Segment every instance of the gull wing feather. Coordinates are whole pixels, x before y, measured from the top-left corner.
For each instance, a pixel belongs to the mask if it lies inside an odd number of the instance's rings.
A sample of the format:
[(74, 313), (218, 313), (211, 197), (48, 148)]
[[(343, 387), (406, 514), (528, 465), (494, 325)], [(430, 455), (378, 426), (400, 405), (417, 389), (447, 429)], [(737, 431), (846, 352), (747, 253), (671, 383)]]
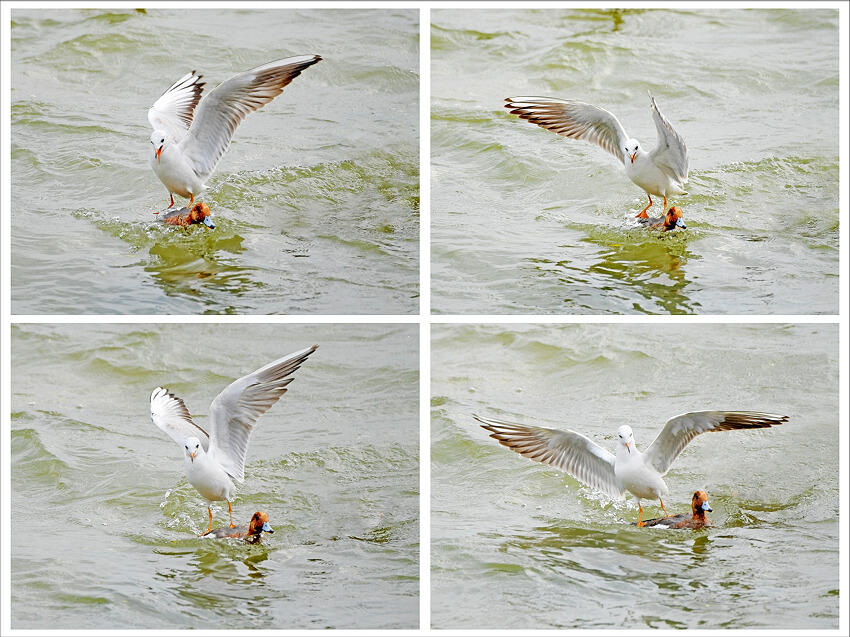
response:
[(191, 125), (195, 108), (201, 99), (205, 83), (200, 81), (203, 76), (193, 71), (185, 75), (172, 85), (154, 104), (148, 111), (148, 118), (154, 130), (162, 130), (166, 132), (174, 143), (180, 142), (185, 136)]
[(513, 451), (533, 460), (554, 466), (590, 486), (613, 497), (623, 498), (626, 492), (614, 473), (615, 456), (583, 435), (571, 431), (528, 426), (502, 421), (486, 419), (473, 415), (483, 428), (491, 432), (490, 436)]
[(662, 475), (666, 474), (672, 464), (685, 447), (697, 436), (707, 432), (767, 428), (787, 422), (788, 416), (757, 412), (701, 411), (683, 414), (670, 419), (647, 450), (643, 454), (644, 459)]
[(687, 148), (682, 138), (662, 113), (658, 110), (655, 100), (651, 98), (652, 115), (657, 129), (657, 139), (655, 147), (649, 152), (649, 156), (662, 171), (680, 184), (687, 182), (689, 160)]
[(616, 157), (621, 163), (625, 163), (625, 146), (628, 136), (616, 117), (608, 111), (590, 104), (578, 101), (544, 97), (527, 96), (527, 97), (506, 98), (505, 108), (511, 109), (511, 113), (534, 124), (568, 138), (588, 141), (601, 147)]
[(240, 482), (244, 480), (244, 461), (250, 436), (257, 419), (269, 409), (287, 390), (287, 386), (293, 379), (292, 375), (318, 346), (314, 345), (279, 359), (231, 383), (215, 398), (210, 408), (210, 454), (229, 475)]
[(236, 74), (212, 90), (201, 102), (197, 109), (194, 120), (182, 144), (184, 155), (191, 163), (197, 175), (204, 181), (209, 177), (228, 148), (235, 130), (245, 117), (271, 101), (282, 92), (285, 87), (306, 68), (320, 61), (321, 57), (317, 55), (305, 55), (274, 61), (247, 71)]
[(194, 437), (199, 439), (205, 451), (209, 449), (210, 438), (206, 432), (194, 423), (183, 401), (165, 388), (158, 387), (151, 393), (150, 405), (151, 417), (154, 424), (172, 438), (182, 448), (187, 438)]

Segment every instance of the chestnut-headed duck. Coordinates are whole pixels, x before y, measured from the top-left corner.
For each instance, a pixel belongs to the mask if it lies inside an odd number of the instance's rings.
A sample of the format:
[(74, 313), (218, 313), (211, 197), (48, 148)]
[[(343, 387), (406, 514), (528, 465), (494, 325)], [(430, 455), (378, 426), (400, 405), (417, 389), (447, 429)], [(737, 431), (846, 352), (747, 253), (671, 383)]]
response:
[(619, 426), (616, 456), (581, 434), (572, 431), (520, 425), (508, 422), (485, 419), (473, 415), (496, 441), (514, 451), (533, 460), (551, 465), (569, 474), (591, 487), (617, 498), (624, 498), (627, 491), (637, 497), (639, 508), (638, 526), (643, 526), (641, 499), (659, 500), (662, 509), (667, 516), (662, 498), (670, 492), (662, 479), (686, 445), (697, 436), (703, 433), (747, 429), (769, 428), (787, 422), (788, 416), (757, 412), (702, 411), (687, 413), (670, 419), (647, 450), (642, 453), (637, 449), (632, 429), (627, 425)]
[(667, 212), (664, 218), (654, 218), (638, 219), (638, 222), (644, 227), (663, 232), (673, 230), (677, 228), (687, 229), (683, 219), (683, 213), (680, 207), (672, 206)]
[(157, 220), (164, 223), (185, 227), (196, 224), (203, 224), (211, 229), (215, 228), (211, 216), (210, 210), (207, 204), (200, 202), (196, 202), (191, 209), (185, 207), (173, 210), (168, 210), (158, 213)]
[(180, 445), (184, 455), (184, 467), (188, 481), (207, 502), (209, 517), (208, 534), (212, 528), (211, 502), (227, 500), (230, 517), (230, 528), (234, 528), (231, 502), (235, 496), (234, 479), (240, 483), (244, 482), (244, 464), (248, 442), (256, 421), (285, 393), (295, 371), (319, 347), (315, 345), (279, 359), (231, 383), (212, 402), (209, 413), (209, 433), (194, 423), (183, 401), (163, 387), (154, 388), (150, 400), (151, 418), (156, 425)]
[(698, 529), (711, 526), (711, 522), (707, 517), (706, 512), (712, 512), (706, 492), (701, 490), (694, 493), (692, 500), (692, 515), (682, 514), (674, 516), (654, 519), (645, 521), (643, 526), (654, 526), (673, 529)]
[(275, 533), (269, 523), (268, 515), (265, 512), (259, 511), (254, 513), (248, 526), (242, 526), (224, 527), (213, 529), (202, 535), (209, 535), (216, 538), (228, 538), (241, 539), (250, 543), (257, 543), (261, 541), (263, 532), (270, 533)]

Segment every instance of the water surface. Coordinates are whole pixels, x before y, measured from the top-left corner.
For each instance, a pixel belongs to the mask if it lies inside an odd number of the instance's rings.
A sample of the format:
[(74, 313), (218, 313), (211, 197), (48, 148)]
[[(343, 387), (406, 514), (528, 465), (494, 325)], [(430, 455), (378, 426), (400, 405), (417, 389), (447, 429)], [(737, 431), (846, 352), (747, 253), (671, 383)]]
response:
[[(636, 628), (839, 629), (839, 570), (838, 330), (836, 325), (729, 325), (677, 326), (611, 325), (439, 325), (432, 328), (431, 565), (432, 628), (444, 629), (631, 629)], [(496, 443), (472, 418), (472, 414), (531, 425), (574, 429), (613, 452), (618, 426), (630, 423), (641, 451), (651, 444), (664, 422), (678, 414), (705, 409), (766, 411), (788, 415), (790, 422), (769, 430), (708, 433), (697, 438), (684, 450), (665, 477), (670, 493), (664, 504), (671, 513), (689, 512), (692, 493), (706, 489), (713, 509), (711, 530), (683, 531), (632, 527), (639, 515), (635, 498), (619, 501), (603, 496), (554, 468), (531, 461)], [(648, 517), (663, 514), (657, 503), (642, 501)]]
[[(270, 629), (305, 628), (416, 629), (419, 621), (419, 383), (418, 326), (401, 325), (28, 325), (12, 327), (11, 438), (11, 528), (20, 530), (11, 547), (11, 627), (17, 629)], [(277, 358), (313, 344), (320, 346), (296, 373), (287, 393), (257, 423), (246, 456), (245, 479), (233, 504), (235, 521), (246, 525), (253, 511), (265, 510), (275, 531), (259, 545), (197, 537), (208, 526), (206, 503), (185, 478), (181, 449), (149, 420), (150, 390), (161, 384), (183, 399), (199, 427), (208, 427), (210, 402), (229, 382)], [(228, 523), (227, 503), (213, 504), (215, 527)]]
[[(839, 157), (838, 136), (839, 77), (838, 12), (833, 10), (695, 10), (687, 9), (614, 10), (435, 10), (431, 12), (431, 92), (432, 310), (441, 314), (579, 313), (584, 314), (818, 314), (838, 312)], [(689, 194), (671, 201), (683, 208), (688, 230), (663, 237), (634, 227), (634, 215), (648, 203), (644, 192), (630, 181), (618, 160), (592, 144), (563, 138), (516, 118), (502, 107), (506, 96), (541, 95), (586, 101), (613, 112), (628, 133), (650, 150), (656, 139), (648, 92), (687, 143), (690, 156)]]
[[(418, 312), (419, 278), (419, 27), (417, 10), (46, 10), (12, 10), (11, 147), (12, 311), (17, 314), (246, 314), (406, 314)], [(211, 206), (216, 227), (184, 230), (154, 224), (154, 213), (168, 206), (169, 193), (150, 168), (148, 108), (177, 79), (194, 68), (205, 77), (207, 92), (232, 75), (275, 59), (308, 53), (321, 55), (324, 60), (301, 73), (275, 100), (244, 120), (201, 198)]]

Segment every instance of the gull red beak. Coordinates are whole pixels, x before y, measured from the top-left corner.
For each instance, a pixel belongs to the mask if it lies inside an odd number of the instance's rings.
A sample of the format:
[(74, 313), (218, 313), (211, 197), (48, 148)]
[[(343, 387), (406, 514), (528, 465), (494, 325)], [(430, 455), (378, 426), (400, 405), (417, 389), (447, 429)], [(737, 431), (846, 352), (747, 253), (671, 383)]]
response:
[(161, 146), (155, 150), (156, 155), (158, 163), (160, 161), (160, 157), (163, 149), (163, 147)]
[[(631, 162), (633, 165), (635, 160), (636, 154), (636, 153), (630, 155)], [(160, 150), (159, 152), (158, 150), (157, 155), (159, 155)]]
[(195, 453), (193, 452), (190, 453), (190, 459), (191, 457), (192, 461), (194, 461)]

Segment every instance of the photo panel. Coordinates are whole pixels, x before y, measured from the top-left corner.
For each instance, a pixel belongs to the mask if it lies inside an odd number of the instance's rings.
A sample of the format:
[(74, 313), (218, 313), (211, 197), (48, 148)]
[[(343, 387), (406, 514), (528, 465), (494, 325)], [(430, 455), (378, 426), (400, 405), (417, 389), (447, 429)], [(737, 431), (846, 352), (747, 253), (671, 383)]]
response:
[(111, 315), (116, 314), (352, 314), (411, 315), (419, 312), (419, 10), (251, 8), (64, 9), (24, 6), (11, 9), (11, 310), (13, 314)]
[(609, 314), (836, 315), (839, 311), (839, 13), (835, 8), (801, 9), (666, 8), (434, 8), (431, 12), (431, 310), (435, 315), (522, 314)]
[[(433, 629), (535, 630), (544, 629), (838, 629), (839, 616), (839, 445), (838, 325), (828, 324), (715, 324), (693, 325), (602, 324), (510, 324), (433, 325), (431, 347), (431, 604)], [(633, 493), (660, 479), (669, 491), (660, 499), (669, 515), (691, 520), (678, 528), (635, 524), (667, 516), (658, 499), (645, 497), (639, 502)], [(705, 491), (709, 507), (695, 511), (694, 494)], [(762, 423), (760, 428), (738, 429), (742, 423)]]
[[(39, 630), (152, 629), (415, 629), (419, 627), (419, 326), (404, 324), (44, 324), (14, 324), (11, 329), (11, 527), (21, 539), (11, 545), (11, 628)], [(227, 501), (216, 494), (220, 470), (230, 489), (233, 529)], [(272, 533), (250, 525), (256, 512), (264, 512)], [(277, 377), (268, 366), (282, 358), (292, 363)]]

